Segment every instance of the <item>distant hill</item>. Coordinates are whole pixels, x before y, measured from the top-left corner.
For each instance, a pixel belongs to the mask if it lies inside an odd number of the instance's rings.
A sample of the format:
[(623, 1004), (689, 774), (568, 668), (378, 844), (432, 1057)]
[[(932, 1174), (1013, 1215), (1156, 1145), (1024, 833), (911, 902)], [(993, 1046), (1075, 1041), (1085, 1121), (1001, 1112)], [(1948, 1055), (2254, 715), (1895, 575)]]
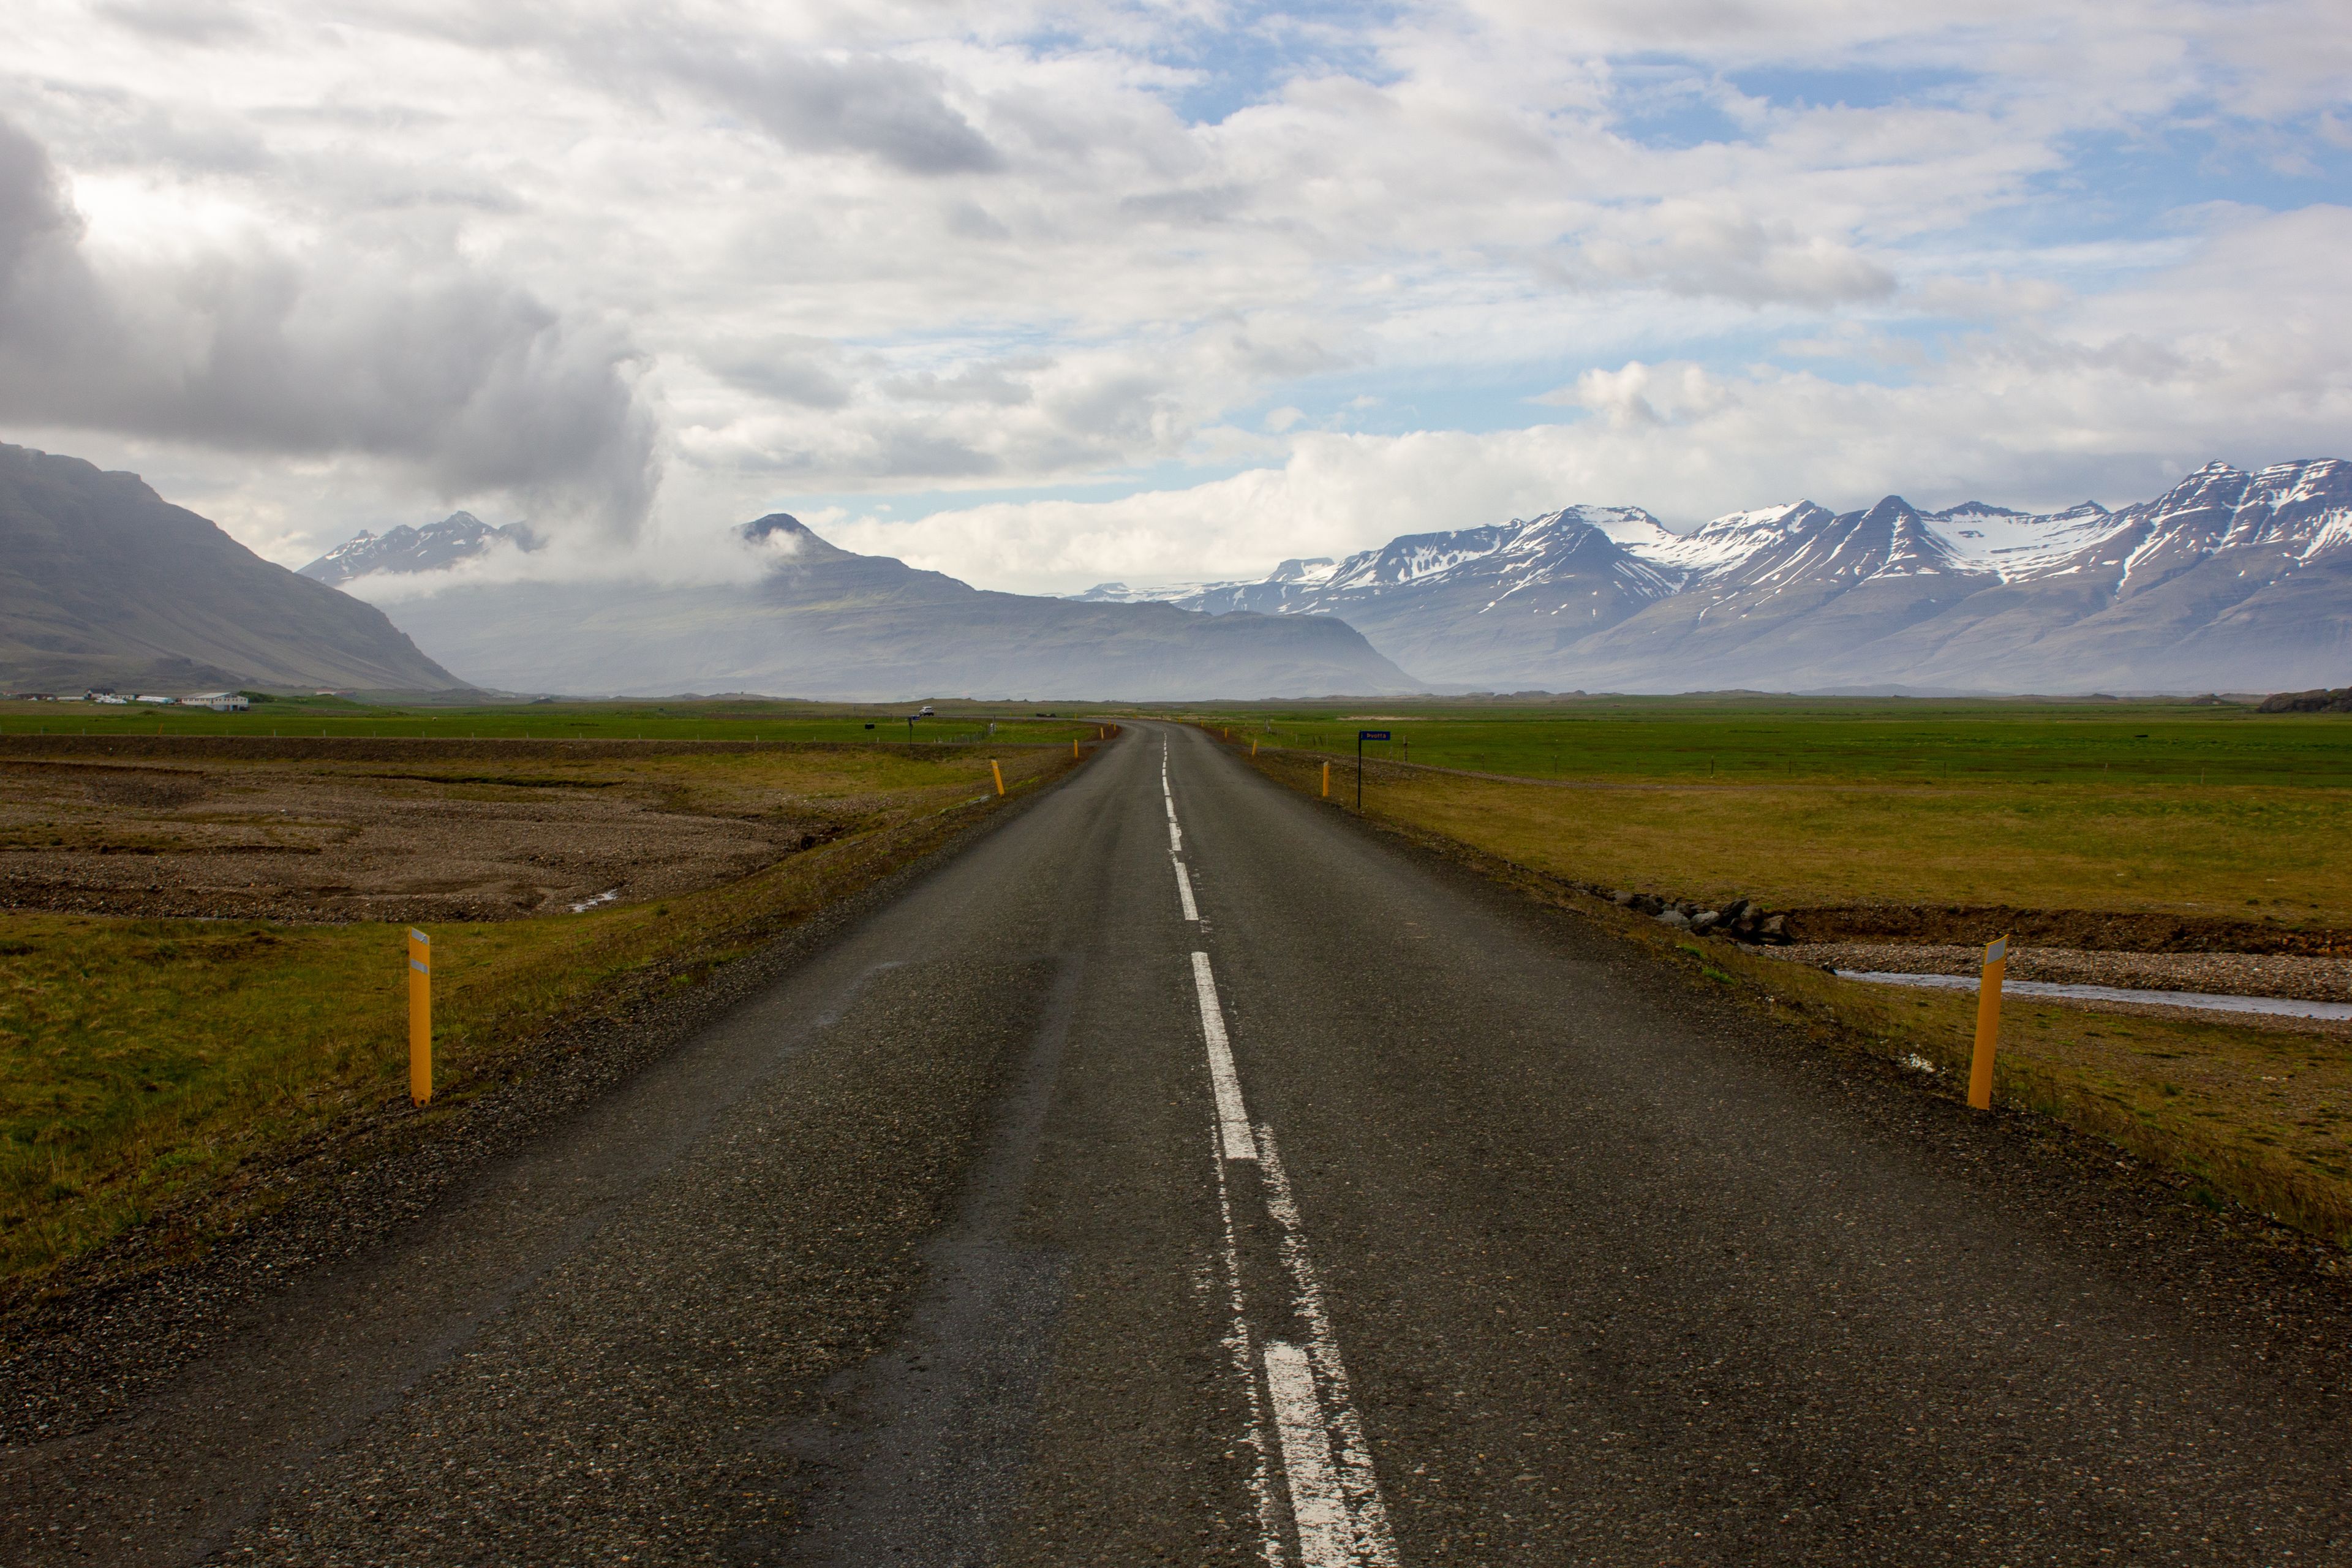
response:
[(1374, 647), (1431, 681), (1455, 688), (1654, 690), (1908, 688), (2017, 692), (2261, 690), (2341, 682), (2352, 667), (2352, 464), (2330, 459), (2275, 465), (2257, 474), (2209, 463), (2162, 496), (2111, 512), (2093, 502), (2042, 515), (1975, 502), (1924, 514), (1895, 495), (1843, 515), (1804, 501), (1734, 513), (1678, 535), (1638, 508), (1575, 507), (1500, 525), (1405, 536), (1318, 570), (1293, 562), (1262, 583), (1213, 584), (1171, 593), (1107, 584), (1124, 598), (1153, 598), (1206, 611), (1338, 616), (1365, 633)]
[(541, 542), (525, 524), (516, 523), (495, 528), (462, 510), (437, 522), (419, 527), (398, 525), (380, 534), (365, 531), (299, 569), (299, 574), (334, 585), (375, 572), (417, 572), (436, 570), (483, 554), (503, 543), (529, 552)]
[(174, 692), (236, 686), (436, 691), (466, 684), (426, 657), (377, 609), (259, 558), (194, 512), (168, 504), (134, 474), (102, 471), (86, 461), (0, 443), (0, 687), (78, 691), (92, 684)]
[(1340, 620), (1311, 616), (1209, 615), (1158, 604), (1091, 604), (984, 591), (888, 557), (861, 555), (835, 547), (787, 514), (776, 513), (739, 531), (765, 565), (757, 579), (729, 584), (456, 581), (425, 597), (401, 597), (390, 611), (420, 644), (476, 680), (510, 689), (614, 695), (736, 691), (844, 700), (886, 700), (929, 694), (1134, 700), (1398, 693), (1421, 686)]

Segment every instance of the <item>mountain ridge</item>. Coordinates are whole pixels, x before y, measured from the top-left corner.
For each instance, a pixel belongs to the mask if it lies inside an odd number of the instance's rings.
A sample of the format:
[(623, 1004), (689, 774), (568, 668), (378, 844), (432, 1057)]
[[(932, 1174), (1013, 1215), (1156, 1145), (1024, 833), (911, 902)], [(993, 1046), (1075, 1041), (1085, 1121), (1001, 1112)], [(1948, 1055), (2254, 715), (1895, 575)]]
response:
[(1892, 683), (1975, 689), (2260, 689), (2314, 684), (2352, 658), (2352, 464), (2326, 458), (2275, 464), (2252, 474), (2216, 461), (2193, 471), (2163, 495), (2111, 511), (2094, 500), (2042, 515), (1974, 500), (1924, 513), (1896, 494), (1844, 514), (1802, 500), (1733, 512), (1676, 534), (1640, 508), (1575, 506), (1499, 524), (1404, 535), (1345, 558), (1315, 580), (1279, 573), (1259, 582), (1208, 584), (1167, 601), (1215, 613), (1324, 614), (1348, 620), (1392, 659), (1442, 686), (1685, 690), (1734, 685), (1811, 689)]

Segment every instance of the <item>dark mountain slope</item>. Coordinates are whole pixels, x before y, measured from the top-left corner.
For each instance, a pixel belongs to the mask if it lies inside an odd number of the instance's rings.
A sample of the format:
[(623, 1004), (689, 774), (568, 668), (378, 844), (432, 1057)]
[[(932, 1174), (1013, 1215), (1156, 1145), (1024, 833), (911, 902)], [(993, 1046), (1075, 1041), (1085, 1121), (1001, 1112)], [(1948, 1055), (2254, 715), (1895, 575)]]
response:
[(446, 689), (465, 684), (426, 657), (377, 609), (257, 557), (205, 518), (165, 502), (134, 474), (102, 471), (86, 461), (0, 443), (0, 686), (77, 691), (90, 684), (178, 691), (230, 686), (408, 690)]

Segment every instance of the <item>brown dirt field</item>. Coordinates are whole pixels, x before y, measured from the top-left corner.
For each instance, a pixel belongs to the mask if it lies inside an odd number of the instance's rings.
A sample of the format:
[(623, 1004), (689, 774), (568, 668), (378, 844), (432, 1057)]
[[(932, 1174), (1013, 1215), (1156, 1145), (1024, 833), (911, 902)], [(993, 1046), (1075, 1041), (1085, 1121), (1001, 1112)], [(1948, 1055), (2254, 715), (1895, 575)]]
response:
[(869, 750), (725, 742), (352, 741), (190, 737), (26, 743), (15, 736), (0, 752), (0, 909), (177, 918), (262, 918), (315, 921), (499, 920), (562, 911), (609, 892), (615, 902), (673, 895), (737, 879), (856, 827), (868, 813), (854, 777)]

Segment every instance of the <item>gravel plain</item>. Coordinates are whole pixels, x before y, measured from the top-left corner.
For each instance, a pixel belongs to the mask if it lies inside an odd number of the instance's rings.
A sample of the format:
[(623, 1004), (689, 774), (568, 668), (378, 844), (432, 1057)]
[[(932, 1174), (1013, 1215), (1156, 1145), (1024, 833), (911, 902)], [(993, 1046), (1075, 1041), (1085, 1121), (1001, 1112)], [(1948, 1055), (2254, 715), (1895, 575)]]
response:
[(676, 783), (651, 771), (658, 751), (568, 759), (538, 742), (478, 742), (458, 749), (428, 741), (278, 742), (276, 755), (229, 758), (152, 742), (152, 757), (37, 756), (16, 736), (0, 766), (0, 909), (171, 918), (436, 921), (499, 920), (553, 912), (606, 895), (626, 900), (676, 894), (739, 878), (842, 831), (843, 813), (778, 792), (688, 804)]

